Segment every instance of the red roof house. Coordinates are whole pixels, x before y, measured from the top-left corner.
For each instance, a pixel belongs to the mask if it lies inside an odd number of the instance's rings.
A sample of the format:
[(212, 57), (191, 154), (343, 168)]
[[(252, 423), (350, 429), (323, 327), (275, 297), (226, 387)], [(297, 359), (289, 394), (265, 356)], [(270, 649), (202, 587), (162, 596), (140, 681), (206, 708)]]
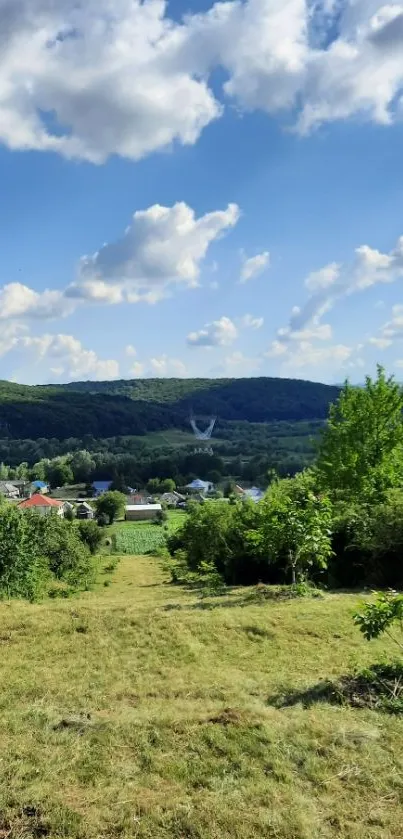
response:
[(56, 500), (39, 494), (35, 494), (30, 498), (25, 500), (18, 504), (18, 508), (22, 510), (35, 510), (42, 515), (46, 515), (52, 512), (56, 512), (58, 516), (64, 517), (65, 505), (63, 501)]

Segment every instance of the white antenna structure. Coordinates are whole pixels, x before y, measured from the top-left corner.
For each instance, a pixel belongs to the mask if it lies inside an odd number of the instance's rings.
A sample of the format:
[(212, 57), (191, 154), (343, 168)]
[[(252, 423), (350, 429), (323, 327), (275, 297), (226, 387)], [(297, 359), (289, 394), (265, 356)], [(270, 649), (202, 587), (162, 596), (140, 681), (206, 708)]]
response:
[(190, 420), (190, 424), (197, 440), (204, 441), (210, 440), (212, 436), (216, 422), (217, 418), (215, 417), (211, 418), (208, 427), (203, 431), (199, 428), (193, 416), (191, 416)]

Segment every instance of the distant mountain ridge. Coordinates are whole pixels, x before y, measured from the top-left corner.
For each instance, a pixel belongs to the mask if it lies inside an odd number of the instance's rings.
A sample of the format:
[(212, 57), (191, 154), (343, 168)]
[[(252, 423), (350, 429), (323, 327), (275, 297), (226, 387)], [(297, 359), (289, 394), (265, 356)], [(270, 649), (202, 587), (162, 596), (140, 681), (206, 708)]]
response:
[(325, 419), (330, 402), (336, 399), (340, 391), (338, 387), (301, 380), (262, 377), (243, 379), (143, 379), (100, 382), (78, 382), (60, 385), (30, 386), (0, 381), (0, 437), (7, 436), (17, 439), (33, 439), (54, 437), (60, 439), (90, 435), (97, 437), (136, 435), (173, 428), (187, 428), (190, 413), (207, 416), (217, 416), (219, 423), (246, 421), (256, 423)]

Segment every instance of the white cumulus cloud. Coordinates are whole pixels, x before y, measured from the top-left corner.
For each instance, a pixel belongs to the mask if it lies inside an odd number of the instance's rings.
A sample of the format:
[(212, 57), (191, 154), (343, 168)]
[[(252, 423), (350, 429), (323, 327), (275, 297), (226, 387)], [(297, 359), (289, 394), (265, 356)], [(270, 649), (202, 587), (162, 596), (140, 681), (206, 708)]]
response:
[(194, 332), (189, 333), (187, 337), (187, 343), (193, 347), (197, 346), (210, 348), (211, 347), (226, 346), (232, 344), (238, 336), (238, 329), (232, 320), (226, 316), (222, 316), (221, 318), (210, 323), (206, 324), (204, 328)]
[(182, 284), (190, 287), (198, 285), (201, 264), (211, 243), (236, 224), (239, 217), (239, 207), (232, 203), (224, 210), (213, 211), (197, 218), (193, 209), (181, 201), (171, 207), (154, 205), (145, 210), (136, 211), (122, 238), (105, 245), (97, 253), (81, 258), (77, 281), (66, 291), (69, 298), (97, 299), (112, 303), (124, 301), (133, 302), (143, 299), (151, 303), (157, 301), (168, 284)]
[[(12, 149), (36, 149), (100, 163), (115, 154), (134, 160), (175, 143), (194, 144), (208, 123), (220, 117), (229, 98), (243, 110), (259, 109), (295, 124), (302, 134), (324, 123), (359, 116), (386, 126), (395, 120), (402, 109), (403, 79), (403, 4), (373, 0), (326, 0), (317, 3), (304, 0), (235, 0), (214, 3), (203, 12), (187, 14), (180, 22), (170, 17), (170, 5), (162, 0), (11, 0), (0, 0), (0, 140)], [(226, 81), (213, 93), (211, 78), (218, 67), (224, 69)]]
[[(100, 359), (94, 350), (85, 349), (80, 340), (71, 335), (65, 334), (45, 334), (40, 336), (22, 335), (16, 338), (9, 347), (9, 351), (16, 350), (23, 362), (24, 366), (28, 363), (49, 362), (53, 371), (58, 371), (57, 375), (63, 375), (65, 379), (75, 379), (88, 378), (101, 380), (119, 378), (119, 365), (117, 361), (112, 359)], [(57, 361), (56, 366), (53, 361)]]
[(69, 315), (82, 303), (100, 304), (137, 303), (141, 301), (154, 305), (166, 295), (168, 287), (196, 287), (202, 264), (211, 244), (227, 231), (236, 225), (239, 217), (239, 207), (235, 204), (229, 204), (226, 209), (212, 211), (197, 218), (193, 209), (182, 201), (170, 207), (154, 205), (145, 210), (136, 211), (123, 236), (114, 242), (106, 244), (95, 254), (82, 257), (78, 266), (76, 279), (66, 289), (38, 291), (19, 283), (10, 283), (0, 288), (0, 320), (13, 318), (50, 319)]

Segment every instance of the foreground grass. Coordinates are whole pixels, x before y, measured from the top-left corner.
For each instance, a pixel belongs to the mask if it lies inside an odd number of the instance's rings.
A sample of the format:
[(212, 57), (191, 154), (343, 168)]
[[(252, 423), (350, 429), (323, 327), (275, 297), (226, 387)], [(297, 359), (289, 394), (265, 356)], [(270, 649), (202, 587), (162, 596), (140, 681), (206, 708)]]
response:
[[(367, 665), (390, 651), (386, 642), (365, 643), (350, 619), (358, 598), (347, 595), (283, 602), (255, 602), (251, 592), (236, 591), (222, 598), (200, 601), (196, 594), (167, 585), (157, 559), (123, 558), (111, 584), (73, 600), (34, 606), (16, 602), (0, 605), (0, 839), (43, 836), (94, 839), (101, 837), (137, 837), (155, 839), (250, 839), (257, 837), (280, 839), (398, 839), (403, 833), (403, 719), (376, 712), (318, 702), (305, 707), (304, 699), (321, 678), (337, 679), (353, 667)], [(278, 701), (282, 697), (298, 696), (288, 708)]]

